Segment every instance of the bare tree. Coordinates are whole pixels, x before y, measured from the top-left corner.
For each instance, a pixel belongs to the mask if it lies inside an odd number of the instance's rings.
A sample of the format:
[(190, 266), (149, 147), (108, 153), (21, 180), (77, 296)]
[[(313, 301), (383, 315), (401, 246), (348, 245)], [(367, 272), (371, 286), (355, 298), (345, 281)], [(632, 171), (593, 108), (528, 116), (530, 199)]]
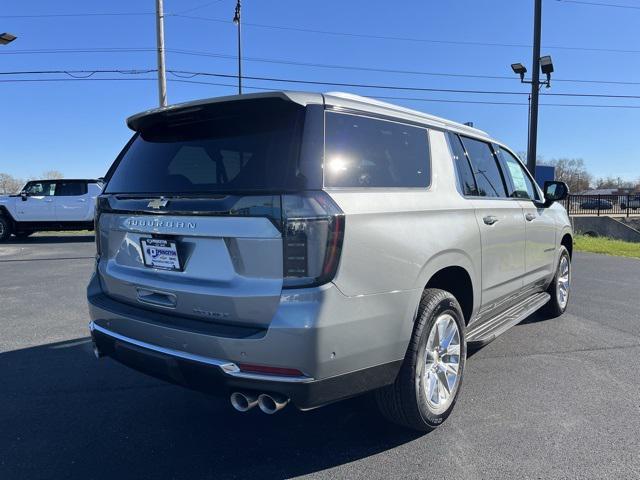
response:
[(555, 178), (566, 183), (569, 187), (570, 191), (574, 193), (578, 193), (587, 190), (592, 183), (593, 177), (586, 169), (583, 159), (567, 158), (561, 158), (548, 161), (547, 164), (555, 167)]
[(50, 171), (46, 171), (42, 174), (43, 179), (50, 179), (52, 180), (65, 178), (61, 171), (55, 170), (48, 170)]
[(0, 173), (0, 194), (12, 194), (17, 193), (24, 184), (24, 181), (16, 178), (6, 173)]
[(634, 182), (625, 180), (620, 177), (607, 177), (605, 178), (599, 178), (595, 180), (594, 184), (597, 189), (610, 189), (633, 188), (634, 186)]

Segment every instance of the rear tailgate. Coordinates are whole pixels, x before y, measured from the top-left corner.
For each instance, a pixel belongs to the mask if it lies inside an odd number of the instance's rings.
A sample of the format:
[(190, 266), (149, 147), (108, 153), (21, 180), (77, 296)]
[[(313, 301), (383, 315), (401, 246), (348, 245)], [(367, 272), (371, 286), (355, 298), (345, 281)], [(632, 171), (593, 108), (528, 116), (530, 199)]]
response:
[[(281, 233), (268, 217), (187, 216), (159, 215), (136, 215), (104, 212), (99, 219), (99, 230), (101, 255), (98, 268), (104, 292), (115, 299), (151, 310), (216, 322), (264, 327), (268, 326), (279, 304), (283, 276), (282, 245)], [(142, 248), (142, 239), (162, 239), (175, 245), (182, 270), (171, 270), (145, 265)]]

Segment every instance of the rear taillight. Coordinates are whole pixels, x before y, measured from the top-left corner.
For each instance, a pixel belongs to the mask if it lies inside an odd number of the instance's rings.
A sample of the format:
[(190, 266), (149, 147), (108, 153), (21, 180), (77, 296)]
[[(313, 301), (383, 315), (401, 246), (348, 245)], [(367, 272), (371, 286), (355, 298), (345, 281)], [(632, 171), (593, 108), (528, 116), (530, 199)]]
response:
[(99, 260), (101, 253), (100, 232), (99, 228), (100, 218), (101, 213), (108, 207), (108, 198), (99, 196), (97, 198), (95, 210), (94, 215), (94, 230), (96, 249), (96, 260)]
[(344, 234), (345, 218), (341, 210), (325, 192), (308, 192), (303, 194), (283, 195), (282, 199), (283, 219), (283, 288), (295, 288), (316, 286), (332, 281), (338, 267)]

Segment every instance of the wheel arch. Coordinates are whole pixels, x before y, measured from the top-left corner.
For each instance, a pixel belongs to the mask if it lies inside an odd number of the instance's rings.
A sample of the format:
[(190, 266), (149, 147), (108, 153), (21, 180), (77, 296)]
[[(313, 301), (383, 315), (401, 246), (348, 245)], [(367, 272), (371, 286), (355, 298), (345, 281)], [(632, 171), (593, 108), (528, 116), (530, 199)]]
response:
[(448, 291), (455, 296), (461, 306), (466, 324), (473, 318), (480, 303), (480, 281), (477, 275), (479, 270), (466, 252), (455, 250), (440, 253), (433, 257), (423, 269), (419, 287), (420, 292), (426, 288), (437, 288)]
[(5, 205), (0, 205), (0, 216), (1, 216), (7, 219), (10, 223), (12, 227), (14, 227), (16, 223), (16, 222), (11, 213), (6, 207)]
[(573, 250), (573, 238), (571, 234), (571, 233), (566, 232), (562, 237), (560, 244), (565, 247), (568, 251), (569, 253), (569, 257), (572, 258)]

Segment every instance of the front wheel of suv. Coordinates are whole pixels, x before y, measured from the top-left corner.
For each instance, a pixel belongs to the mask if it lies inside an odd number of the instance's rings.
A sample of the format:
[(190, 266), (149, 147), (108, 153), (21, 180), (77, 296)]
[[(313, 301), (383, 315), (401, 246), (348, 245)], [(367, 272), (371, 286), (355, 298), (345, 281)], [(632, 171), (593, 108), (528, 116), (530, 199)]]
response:
[(571, 259), (568, 251), (566, 247), (560, 246), (559, 260), (556, 268), (556, 272), (552, 281), (547, 290), (551, 298), (544, 308), (544, 313), (550, 318), (554, 318), (563, 314), (567, 307), (569, 299), (571, 282)]
[(11, 233), (11, 226), (7, 219), (1, 216), (0, 217), (0, 242), (6, 240), (10, 237)]
[(394, 383), (376, 392), (376, 400), (381, 413), (391, 421), (411, 429), (428, 432), (440, 425), (450, 415), (460, 391), (466, 356), (466, 346), (464, 336), (464, 318), (460, 307), (455, 297), (448, 292), (438, 289), (425, 289), (422, 296), (411, 340), (401, 369)]

